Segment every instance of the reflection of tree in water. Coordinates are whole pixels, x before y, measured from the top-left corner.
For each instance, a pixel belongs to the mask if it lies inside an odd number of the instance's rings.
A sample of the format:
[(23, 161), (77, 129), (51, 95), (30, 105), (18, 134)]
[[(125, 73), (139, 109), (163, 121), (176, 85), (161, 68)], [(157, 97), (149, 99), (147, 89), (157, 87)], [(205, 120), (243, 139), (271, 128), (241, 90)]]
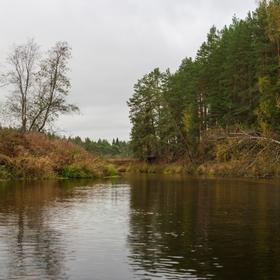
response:
[(139, 274), (149, 277), (163, 275), (172, 279), (192, 276), (219, 279), (262, 279), (267, 275), (280, 275), (280, 264), (276, 261), (280, 255), (280, 237), (272, 234), (280, 231), (279, 213), (280, 207), (280, 189), (272, 186), (269, 190), (264, 186), (257, 187), (254, 183), (234, 182), (229, 181), (193, 180), (181, 180), (137, 179), (131, 179), (132, 186), (131, 195), (130, 230), (128, 240), (130, 251), (130, 263)]
[[(146, 180), (142, 178), (141, 181), (134, 181), (131, 193), (131, 211), (129, 243), (132, 251), (131, 257), (132, 263), (135, 268), (153, 273), (160, 272), (173, 277), (185, 275), (190, 276), (197, 273), (193, 269), (195, 268), (202, 273), (207, 265), (208, 258), (212, 254), (207, 242), (208, 211), (207, 192), (203, 192), (198, 188), (187, 188), (183, 185), (174, 181), (151, 179)], [(199, 259), (198, 254), (204, 257)], [(200, 262), (204, 263), (200, 268)]]
[(51, 223), (51, 216), (49, 218), (48, 207), (52, 207), (52, 203), (56, 200), (72, 197), (71, 185), (67, 186), (63, 185), (64, 190), (62, 192), (58, 182), (31, 182), (27, 183), (14, 183), (0, 188), (0, 224), (5, 226), (5, 233), (0, 236), (1, 241), (6, 244), (7, 252), (5, 252), (7, 261), (8, 275), (1, 275), (0, 269), (0, 277), (10, 278), (18, 276), (25, 277), (35, 276), (51, 279), (62, 279), (66, 277), (64, 268), (65, 248), (63, 241), (63, 237), (55, 228)]

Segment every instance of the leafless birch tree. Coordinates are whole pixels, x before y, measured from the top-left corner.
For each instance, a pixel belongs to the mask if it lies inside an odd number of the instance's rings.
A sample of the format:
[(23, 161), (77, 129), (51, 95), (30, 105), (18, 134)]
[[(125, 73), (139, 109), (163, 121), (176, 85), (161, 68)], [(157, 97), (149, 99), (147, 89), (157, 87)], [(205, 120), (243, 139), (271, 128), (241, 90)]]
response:
[(7, 59), (9, 70), (3, 75), (5, 85), (13, 89), (7, 99), (6, 106), (6, 114), (13, 116), (18, 122), (20, 127), (23, 132), (30, 131), (37, 131), (41, 132), (45, 130), (47, 126), (54, 122), (58, 118), (60, 114), (68, 113), (78, 111), (77, 106), (67, 103), (66, 97), (68, 96), (71, 85), (70, 81), (67, 75), (69, 71), (68, 64), (71, 57), (71, 49), (66, 42), (57, 42), (54, 47), (50, 49), (44, 58), (41, 57), (39, 47), (33, 40), (29, 40), (26, 44), (14, 47)]

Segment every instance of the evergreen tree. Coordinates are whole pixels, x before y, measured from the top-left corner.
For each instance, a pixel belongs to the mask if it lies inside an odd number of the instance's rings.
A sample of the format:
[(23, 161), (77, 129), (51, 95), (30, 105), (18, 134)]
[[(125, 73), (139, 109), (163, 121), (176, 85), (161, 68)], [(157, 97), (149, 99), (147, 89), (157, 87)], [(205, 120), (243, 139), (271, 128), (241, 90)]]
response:
[(138, 158), (145, 159), (151, 154), (167, 160), (172, 160), (187, 156), (192, 159), (197, 147), (209, 130), (217, 128), (229, 129), (236, 126), (254, 130), (259, 133), (280, 133), (280, 8), (280, 0), (263, 0), (255, 11), (250, 13), (243, 21), (234, 17), (231, 24), (220, 31), (213, 26), (208, 33), (207, 38), (198, 51), (195, 59), (189, 58), (184, 59), (178, 70), (173, 74), (168, 71), (162, 73), (156, 69), (139, 80), (134, 89), (134, 93), (128, 104), (130, 108), (130, 119), (132, 124), (131, 139), (133, 151)]

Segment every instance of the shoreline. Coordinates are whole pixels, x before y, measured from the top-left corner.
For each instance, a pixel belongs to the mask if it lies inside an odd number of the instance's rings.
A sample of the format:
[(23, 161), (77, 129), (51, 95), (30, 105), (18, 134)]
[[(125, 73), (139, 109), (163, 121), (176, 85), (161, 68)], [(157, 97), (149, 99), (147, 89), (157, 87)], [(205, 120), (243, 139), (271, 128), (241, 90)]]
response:
[(251, 170), (247, 172), (240, 167), (243, 163), (235, 161), (236, 162), (207, 162), (200, 164), (188, 164), (180, 162), (168, 163), (155, 163), (151, 164), (149, 163), (143, 162), (115, 165), (116, 170), (120, 173), (150, 174), (169, 175), (186, 175), (199, 177), (204, 178), (225, 178), (255, 179), (262, 180), (280, 179), (280, 174), (273, 173), (271, 169), (271, 173), (267, 173), (265, 169), (262, 170), (257, 173)]

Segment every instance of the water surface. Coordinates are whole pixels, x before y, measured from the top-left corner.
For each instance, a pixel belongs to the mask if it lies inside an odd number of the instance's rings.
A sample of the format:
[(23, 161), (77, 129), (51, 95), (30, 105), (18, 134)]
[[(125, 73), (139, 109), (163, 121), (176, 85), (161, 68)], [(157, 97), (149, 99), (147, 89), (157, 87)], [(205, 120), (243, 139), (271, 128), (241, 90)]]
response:
[(274, 182), (221, 179), (202, 179), (175, 177), (141, 176), (133, 176), (112, 181), (95, 182), (89, 181), (64, 181), (0, 183), (0, 279), (89, 279), (104, 280), (117, 279), (121, 280), (130, 279), (279, 279), (280, 269), (280, 184)]

